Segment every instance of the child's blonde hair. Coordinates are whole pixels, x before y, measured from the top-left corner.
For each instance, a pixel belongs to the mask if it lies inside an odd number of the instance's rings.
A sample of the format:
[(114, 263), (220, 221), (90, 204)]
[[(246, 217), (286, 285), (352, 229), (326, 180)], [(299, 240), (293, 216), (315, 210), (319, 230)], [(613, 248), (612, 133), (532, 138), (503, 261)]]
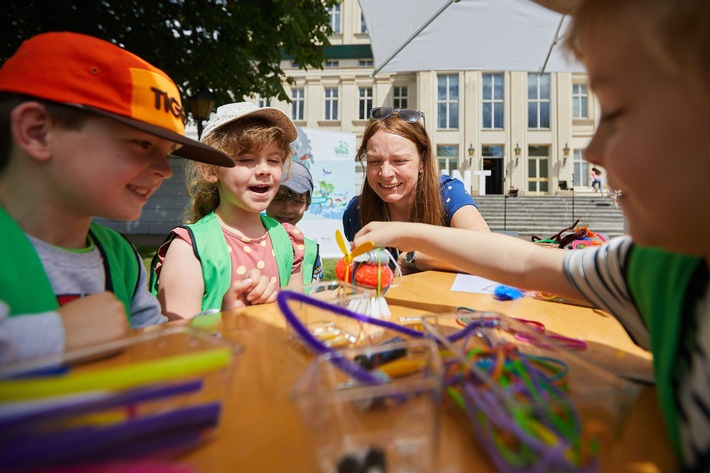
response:
[[(204, 143), (224, 152), (233, 158), (249, 151), (260, 151), (269, 145), (274, 144), (279, 149), (284, 165), (284, 174), (281, 179), (285, 179), (290, 168), (290, 162), (293, 152), (284, 130), (268, 121), (258, 118), (244, 118), (224, 125), (216, 129), (204, 139)], [(222, 169), (216, 166), (193, 161), (186, 161), (184, 169), (186, 188), (190, 201), (183, 214), (183, 221), (189, 224), (197, 221), (217, 208), (220, 203), (220, 199), (217, 182), (208, 181), (208, 176), (219, 175)]]
[(619, 13), (625, 10), (631, 12), (635, 18), (639, 43), (643, 43), (649, 52), (663, 69), (672, 74), (687, 76), (698, 88), (700, 92), (710, 93), (710, 17), (710, 0), (582, 0), (575, 13), (566, 42), (568, 46), (580, 60), (584, 60), (585, 39), (590, 31), (594, 30), (595, 37), (605, 33), (605, 25), (618, 20)]

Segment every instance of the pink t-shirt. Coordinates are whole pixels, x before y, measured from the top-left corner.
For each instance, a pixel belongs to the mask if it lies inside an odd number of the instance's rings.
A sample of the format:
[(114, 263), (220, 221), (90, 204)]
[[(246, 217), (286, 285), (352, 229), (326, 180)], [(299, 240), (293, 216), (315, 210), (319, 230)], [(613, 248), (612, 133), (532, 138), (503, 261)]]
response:
[[(249, 270), (256, 268), (260, 270), (262, 275), (267, 277), (273, 282), (280, 287), (277, 264), (271, 240), (266, 229), (261, 237), (253, 239), (243, 236), (221, 226), (230, 253), (232, 272), (231, 281), (240, 280)], [(291, 274), (300, 272), (305, 253), (304, 234), (290, 223), (281, 224), (287, 232), (292, 243), (294, 254), (294, 260)], [(159, 278), (161, 268), (170, 243), (170, 242), (162, 244), (158, 251), (158, 262), (156, 266), (156, 273)], [(192, 242), (186, 228), (178, 227), (171, 231), (180, 239), (192, 246)]]

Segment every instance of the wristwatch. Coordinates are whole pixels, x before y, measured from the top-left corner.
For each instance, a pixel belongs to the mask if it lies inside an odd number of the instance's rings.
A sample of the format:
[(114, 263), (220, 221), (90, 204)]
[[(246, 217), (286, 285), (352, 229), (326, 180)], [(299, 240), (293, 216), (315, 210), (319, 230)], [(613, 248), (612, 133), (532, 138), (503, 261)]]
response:
[(415, 258), (416, 254), (415, 251), (410, 251), (405, 254), (404, 259), (405, 263), (412, 269), (417, 270), (416, 266), (415, 265)]

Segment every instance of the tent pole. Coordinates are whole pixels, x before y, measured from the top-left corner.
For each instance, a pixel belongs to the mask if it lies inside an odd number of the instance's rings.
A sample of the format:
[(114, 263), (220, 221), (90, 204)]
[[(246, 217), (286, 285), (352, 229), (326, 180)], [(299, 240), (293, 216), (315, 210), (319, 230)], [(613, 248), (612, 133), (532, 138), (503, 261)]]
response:
[(560, 30), (561, 30), (564, 19), (565, 19), (566, 15), (562, 15), (562, 16), (558, 25), (553, 42), (551, 44), (539, 75), (545, 74), (546, 67), (550, 57), (553, 49), (562, 38), (559, 37)]

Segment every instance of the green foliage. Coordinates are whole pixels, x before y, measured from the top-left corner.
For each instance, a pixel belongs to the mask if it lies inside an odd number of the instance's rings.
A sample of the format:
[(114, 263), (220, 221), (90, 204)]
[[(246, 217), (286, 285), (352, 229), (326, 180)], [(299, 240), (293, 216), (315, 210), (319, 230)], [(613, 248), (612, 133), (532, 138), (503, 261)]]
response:
[(147, 272), (150, 274), (151, 265), (152, 259), (157, 251), (158, 247), (147, 245), (137, 245), (136, 248), (141, 256), (142, 260)]
[(240, 100), (252, 94), (288, 100), (281, 81), (288, 80), (280, 66), (282, 53), (290, 57), (303, 68), (312, 67), (322, 68), (324, 57), (323, 46), (329, 45), (328, 36), (330, 32), (327, 8), (341, 0), (202, 0), (198, 1), (176, 0), (4, 0), (0, 15), (0, 62), (4, 62), (19, 46), (21, 41), (43, 31), (74, 31), (99, 37), (123, 46), (166, 72), (181, 88), (184, 96), (194, 95), (195, 91), (209, 89), (214, 93), (217, 104)]
[(335, 269), (334, 269), (338, 259), (324, 259), (322, 260), (324, 271), (324, 280), (329, 281), (337, 279), (335, 275)]

